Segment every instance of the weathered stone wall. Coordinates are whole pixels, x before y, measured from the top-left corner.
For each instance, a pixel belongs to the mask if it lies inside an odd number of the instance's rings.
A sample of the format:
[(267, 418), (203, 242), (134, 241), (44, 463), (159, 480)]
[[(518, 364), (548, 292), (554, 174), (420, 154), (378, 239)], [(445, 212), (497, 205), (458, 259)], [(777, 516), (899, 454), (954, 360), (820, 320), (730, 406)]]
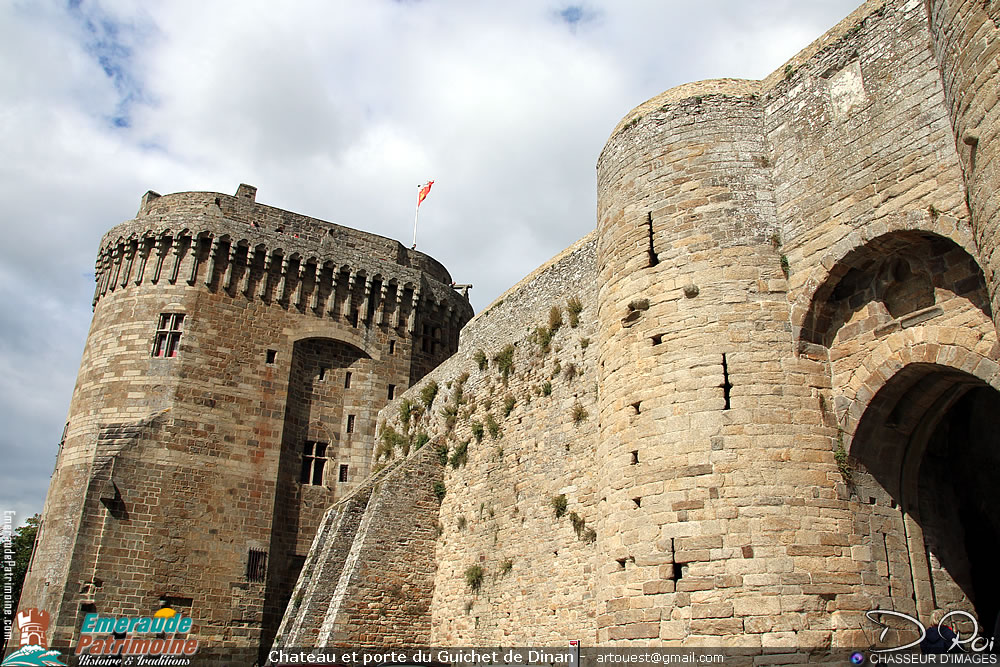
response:
[[(380, 507), (380, 525), (400, 531), (399, 540), (410, 544), (406, 559), (371, 558), (362, 574), (364, 592), (346, 598), (354, 609), (377, 590), (387, 591), (384, 581), (401, 581), (413, 570), (434, 572), (426, 609), (412, 604), (409, 621), (361, 612), (347, 618), (343, 606), (330, 606), (334, 578), (345, 581), (339, 565), (302, 577), (303, 602), (294, 616), (286, 616), (283, 646), (313, 639), (320, 643), (378, 645), (387, 641), (463, 645), (561, 643), (568, 635), (594, 639), (593, 576), (595, 497), (596, 377), (596, 292), (593, 279), (596, 240), (592, 233), (526, 278), (464, 327), (458, 352), (380, 412), (379, 434), (373, 454), (378, 466), (390, 466), (373, 478), (387, 500)], [(434, 504), (435, 546), (414, 546), (407, 530), (427, 524), (426, 504), (416, 514), (409, 500), (414, 489), (399, 497), (388, 496), (388, 482), (430, 461), (438, 471), (439, 486), (425, 484), (422, 491), (443, 494), (439, 512)], [(342, 563), (350, 550), (367, 549), (353, 523), (343, 520), (360, 501), (357, 494), (331, 509), (326, 526), (344, 525), (317, 536), (310, 557), (318, 563)], [(414, 601), (418, 591), (409, 589), (406, 599)], [(554, 307), (562, 324), (550, 319)]]
[[(458, 330), (473, 312), (467, 300), (448, 286), (449, 276), (433, 259), (401, 248), (396, 242), (254, 204), (251, 189), (242, 185), (236, 198), (207, 192), (145, 197), (139, 216), (107, 233), (99, 254), (94, 317), (43, 517), (38, 546), (20, 604), (45, 608), (52, 616), (52, 645), (65, 648), (77, 634), (83, 613), (147, 615), (165, 601), (183, 606), (195, 620), (193, 635), (217, 647), (256, 647), (274, 633), (323, 512), (368, 475), (376, 411), (387, 402), (391, 385), (401, 390), (456, 349)], [(176, 357), (155, 357), (154, 340), (163, 313), (184, 315)], [(326, 444), (324, 473), (302, 484), (305, 441)], [(260, 567), (251, 573), (251, 551)]]
[(364, 484), (326, 513), (275, 641), (275, 648), (348, 645), (382, 647), (430, 644), (431, 629), (430, 607), (435, 573), (434, 547), (437, 537), (439, 499), (436, 492), (443, 472), (433, 447), (426, 447), (369, 478)]

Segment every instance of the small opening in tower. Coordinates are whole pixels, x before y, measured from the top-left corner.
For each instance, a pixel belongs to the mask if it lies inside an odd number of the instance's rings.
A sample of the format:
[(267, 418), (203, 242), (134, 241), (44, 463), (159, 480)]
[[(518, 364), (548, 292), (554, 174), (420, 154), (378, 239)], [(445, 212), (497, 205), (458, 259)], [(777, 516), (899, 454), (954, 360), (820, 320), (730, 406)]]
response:
[(652, 343), (655, 346), (662, 344), (663, 340), (663, 334), (658, 334), (651, 337)]
[(266, 352), (266, 363), (271, 364), (275, 363), (277, 351), (276, 350), (268, 349)]
[(652, 217), (651, 212), (647, 214), (648, 256), (648, 267), (655, 267), (658, 263), (658, 258), (654, 248), (653, 227)]
[(325, 376), (327, 372), (329, 369), (325, 366), (321, 366), (319, 372), (319, 380), (321, 381), (325, 380)]
[(345, 379), (344, 388), (348, 389), (351, 388), (352, 375), (353, 374), (349, 371), (345, 373)]
[(389, 341), (388, 350), (388, 354), (393, 355), (395, 352), (396, 341), (395, 340), (391, 340)]
[(266, 566), (267, 552), (260, 550), (251, 548), (248, 553), (247, 568), (247, 572), (246, 577), (249, 582), (261, 582), (265, 581), (266, 573)]
[(633, 465), (637, 465), (639, 462), (639, 454), (638, 450), (633, 450), (631, 453), (631, 459), (630, 464)]
[(627, 558), (622, 558), (621, 559), (617, 559), (618, 569), (621, 570), (625, 570)]
[(641, 401), (639, 401), (632, 403), (631, 406), (633, 410), (635, 415), (637, 415), (641, 413)]
[(726, 354), (722, 354), (723, 383), (719, 386), (723, 389), (724, 405), (724, 409), (729, 410), (731, 407), (731, 390), (733, 385), (731, 384), (729, 376), (727, 359)]
[(342, 464), (339, 466), (338, 477), (338, 482), (344, 483), (348, 481), (348, 464)]
[(81, 603), (80, 606), (80, 613), (85, 614), (96, 613), (97, 609), (95, 603)]
[(641, 497), (636, 497), (631, 499), (634, 504), (634, 508), (640, 508), (641, 506)]
[(682, 579), (686, 568), (688, 564), (684, 563), (674, 562), (672, 568), (673, 572), (672, 572), (674, 581), (678, 581)]
[(353, 433), (355, 426), (355, 415), (348, 415), (347, 419), (346, 430), (347, 433)]
[(396, 389), (396, 385), (392, 384), (388, 384), (388, 400), (393, 400), (395, 395)]

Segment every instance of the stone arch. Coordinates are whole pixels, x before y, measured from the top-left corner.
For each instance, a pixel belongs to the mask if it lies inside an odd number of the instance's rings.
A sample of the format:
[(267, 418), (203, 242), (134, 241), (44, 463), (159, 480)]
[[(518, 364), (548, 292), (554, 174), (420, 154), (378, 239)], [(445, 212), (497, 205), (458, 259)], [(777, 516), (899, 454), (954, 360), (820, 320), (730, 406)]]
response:
[[(824, 332), (824, 306), (851, 271), (863, 271), (863, 265), (875, 256), (900, 253), (913, 255), (925, 250), (928, 244), (937, 244), (938, 248), (959, 248), (978, 266), (978, 253), (969, 227), (951, 216), (926, 216), (918, 221), (900, 217), (881, 224), (868, 226), (850, 233), (834, 244), (814, 266), (796, 295), (791, 312), (791, 324), (801, 352), (808, 351), (811, 345), (823, 344), (821, 339)], [(856, 274), (850, 279), (858, 279)]]
[(1000, 365), (995, 361), (997, 354), (995, 342), (985, 341), (974, 332), (956, 327), (925, 327), (918, 329), (908, 329), (890, 335), (866, 357), (843, 386), (833, 388), (837, 393), (838, 423), (843, 432), (848, 451), (862, 415), (868, 410), (873, 399), (892, 377), (909, 365), (926, 365), (965, 373), (996, 389), (1000, 389)]
[(901, 335), (891, 358), (867, 371), (851, 405), (848, 441), (851, 495), (873, 510), (860, 520), (870, 526), (867, 538), (872, 548), (883, 549), (887, 569), (883, 573), (891, 594), (914, 601), (919, 616), (927, 621), (941, 612), (962, 609), (976, 614), (987, 637), (1000, 623), (1000, 575), (994, 566), (995, 553), (1000, 549), (1000, 490), (994, 478), (1000, 465), (1000, 367), (963, 341), (956, 344), (904, 341)]

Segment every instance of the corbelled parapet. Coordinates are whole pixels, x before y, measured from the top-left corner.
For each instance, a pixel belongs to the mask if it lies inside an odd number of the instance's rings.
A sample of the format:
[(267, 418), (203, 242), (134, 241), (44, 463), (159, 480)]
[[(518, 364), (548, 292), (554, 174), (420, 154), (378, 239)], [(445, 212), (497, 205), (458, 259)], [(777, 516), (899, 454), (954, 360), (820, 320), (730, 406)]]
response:
[(289, 305), (321, 315), (353, 317), (352, 309), (358, 310), (361, 322), (405, 326), (413, 333), (419, 304), (444, 312), (444, 319), (458, 328), (473, 315), (471, 305), (451, 288), (451, 276), (439, 262), (396, 241), (260, 204), (255, 203), (256, 188), (242, 184), (235, 196), (206, 192), (188, 192), (161, 196), (150, 191), (144, 195), (136, 218), (113, 228), (102, 238), (96, 266), (95, 306), (107, 293), (147, 283), (202, 283), (206, 288)]

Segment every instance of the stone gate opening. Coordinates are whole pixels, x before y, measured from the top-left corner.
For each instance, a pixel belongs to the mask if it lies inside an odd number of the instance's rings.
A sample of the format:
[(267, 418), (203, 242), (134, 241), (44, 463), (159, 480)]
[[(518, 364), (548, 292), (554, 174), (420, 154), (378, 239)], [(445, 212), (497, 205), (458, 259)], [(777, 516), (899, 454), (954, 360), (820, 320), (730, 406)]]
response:
[(884, 511), (871, 513), (868, 533), (876, 562), (885, 559), (884, 575), (889, 597), (896, 599), (911, 598), (922, 621), (928, 623), (949, 610), (964, 609), (978, 617), (981, 635), (993, 636), (1000, 612), (1000, 571), (995, 564), (1000, 541), (1000, 392), (969, 373), (934, 363), (910, 363), (890, 378), (871, 400), (856, 429), (850, 451), (855, 470), (852, 476), (852, 491), (862, 503), (881, 506)]

